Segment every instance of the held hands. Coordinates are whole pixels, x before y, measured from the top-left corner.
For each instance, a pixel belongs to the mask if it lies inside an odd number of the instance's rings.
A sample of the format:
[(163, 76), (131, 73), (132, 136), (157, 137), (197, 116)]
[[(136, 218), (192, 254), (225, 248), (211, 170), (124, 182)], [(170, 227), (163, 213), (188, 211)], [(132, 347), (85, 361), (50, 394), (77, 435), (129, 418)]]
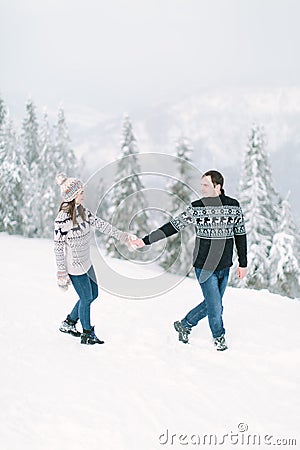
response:
[(67, 272), (62, 270), (57, 272), (57, 281), (59, 288), (60, 288), (65, 291), (67, 290), (69, 285), (71, 282), (71, 281)]
[(133, 251), (137, 249), (141, 248), (145, 245), (142, 239), (137, 238), (137, 236), (133, 235), (129, 235), (128, 237), (129, 243), (128, 247), (130, 251)]
[(245, 267), (238, 267), (237, 272), (237, 274), (238, 278), (243, 279), (247, 274), (247, 268)]

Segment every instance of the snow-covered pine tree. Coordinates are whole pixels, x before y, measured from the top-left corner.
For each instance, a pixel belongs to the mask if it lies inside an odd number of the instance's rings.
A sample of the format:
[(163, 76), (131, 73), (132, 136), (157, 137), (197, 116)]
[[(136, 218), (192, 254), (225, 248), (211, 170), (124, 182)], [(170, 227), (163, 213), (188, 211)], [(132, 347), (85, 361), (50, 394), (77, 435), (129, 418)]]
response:
[(108, 197), (104, 187), (100, 178), (96, 189), (97, 195), (97, 215), (98, 213), (100, 217), (106, 218), (104, 217), (108, 217), (109, 210), (109, 208), (110, 210)]
[(269, 257), (270, 282), (269, 289), (272, 292), (287, 296), (293, 298), (300, 298), (300, 265), (297, 256), (297, 234), (292, 215), (290, 204), (287, 197), (284, 201), (281, 202), (281, 207), (278, 230), (274, 235)]
[[(266, 140), (263, 127), (254, 123), (249, 133), (247, 149), (245, 154), (241, 179), (239, 189), (239, 199), (244, 213), (246, 225), (248, 248), (248, 273), (246, 283), (248, 287), (259, 289), (268, 288), (269, 284), (269, 263), (268, 258), (272, 242), (273, 235), (276, 229), (278, 220), (278, 211), (279, 197), (274, 187), (269, 159), (266, 149)], [(234, 285), (240, 285), (239, 280), (235, 276), (230, 282)]]
[(18, 139), (11, 120), (7, 114), (1, 128), (0, 155), (1, 162), (0, 167), (0, 215), (1, 231), (5, 231), (11, 234), (23, 234), (23, 226), (22, 207), (24, 203), (24, 192), (23, 187), (24, 173), (26, 179), (26, 173), (27, 169), (23, 158)]
[[(109, 222), (111, 222), (110, 212), (111, 210), (110, 205), (111, 197), (107, 195), (106, 189), (100, 176), (95, 189), (96, 195), (96, 215), (100, 217)], [(97, 239), (97, 245), (102, 248), (107, 253), (107, 248), (108, 240), (104, 238), (104, 234), (100, 233), (101, 234), (95, 233), (98, 234)]]
[(5, 118), (6, 112), (4, 108), (4, 103), (0, 96), (0, 232), (4, 232), (4, 220), (6, 213), (6, 203), (7, 199), (5, 189), (5, 176), (6, 172), (4, 168), (5, 166), (4, 164), (6, 160), (7, 154), (7, 137), (5, 128)]
[(28, 237), (36, 237), (40, 235), (41, 231), (41, 216), (40, 212), (41, 198), (39, 174), (40, 154), (39, 131), (39, 127), (36, 112), (36, 108), (32, 100), (29, 99), (26, 104), (26, 113), (22, 125), (22, 151), (24, 158), (24, 162), (26, 166), (26, 171), (24, 171), (22, 177), (23, 177), (24, 197), (25, 201), (21, 210), (23, 218), (23, 234)]
[(22, 136), (24, 152), (24, 157), (28, 167), (30, 173), (34, 165), (38, 165), (40, 153), (39, 137), (38, 130), (39, 127), (38, 124), (36, 112), (36, 108), (32, 100), (30, 98), (26, 103), (26, 114), (22, 124)]
[(54, 132), (49, 124), (48, 113), (44, 111), (42, 123), (39, 135), (41, 152), (39, 168), (40, 190), (41, 195), (40, 202), (40, 212), (41, 218), (40, 223), (41, 237), (52, 237), (53, 222), (59, 206), (60, 200), (60, 192), (55, 182), (55, 176), (60, 172), (65, 172), (68, 176), (79, 177), (77, 160), (74, 152), (71, 146), (71, 141), (63, 108), (60, 106), (58, 111), (57, 122), (54, 127)]
[[(186, 208), (191, 202), (192, 191), (189, 187), (190, 174), (191, 170), (189, 164), (193, 150), (192, 146), (187, 138), (182, 136), (175, 143), (177, 162), (177, 179), (170, 182), (167, 187), (168, 191), (172, 197), (172, 206), (170, 212), (174, 217), (181, 212), (185, 204)], [(165, 269), (177, 274), (184, 275), (189, 275), (189, 268), (192, 263), (192, 250), (194, 245), (195, 235), (194, 227), (188, 227), (180, 233), (169, 238), (166, 246), (165, 251), (159, 260), (159, 264)]]
[[(7, 116), (7, 111), (3, 101), (1, 97), (0, 98), (0, 175), (2, 171), (2, 163), (4, 160), (6, 152), (5, 149), (6, 144), (5, 137), (4, 125), (6, 116)], [(0, 177), (0, 187), (1, 185), (1, 181), (2, 177)], [(0, 225), (0, 230), (1, 228), (1, 223)]]
[(41, 149), (39, 169), (39, 187), (41, 195), (40, 214), (41, 212), (41, 231), (38, 236), (45, 237), (51, 237), (53, 233), (53, 222), (59, 206), (60, 194), (55, 182), (55, 176), (64, 170), (63, 161), (63, 157), (55, 147), (53, 142), (52, 131), (50, 126), (47, 112), (44, 111), (40, 129), (40, 137), (39, 135)]
[[(125, 114), (123, 120), (121, 139), (121, 157), (118, 161), (117, 170), (114, 187), (111, 192), (110, 197), (112, 200), (112, 206), (109, 212), (109, 216), (113, 225), (124, 230), (129, 227), (129, 232), (140, 236), (149, 232), (149, 219), (146, 211), (147, 205), (145, 197), (143, 192), (144, 186), (139, 175), (141, 171), (138, 159), (138, 148), (131, 121), (129, 116)], [(116, 243), (114, 239), (108, 239), (106, 246), (108, 254), (118, 258), (122, 258), (122, 256), (116, 247)], [(138, 259), (144, 259), (143, 250), (134, 255)], [(125, 256), (127, 253), (126, 249), (122, 247), (122, 252)]]
[(5, 118), (7, 113), (7, 110), (3, 100), (0, 95), (0, 131), (2, 127), (2, 126), (4, 123)]
[(60, 171), (62, 170), (69, 177), (80, 177), (80, 175), (76, 157), (71, 145), (71, 141), (67, 124), (64, 111), (62, 106), (60, 106), (58, 112), (57, 122), (55, 126), (55, 151), (55, 158), (56, 164)]

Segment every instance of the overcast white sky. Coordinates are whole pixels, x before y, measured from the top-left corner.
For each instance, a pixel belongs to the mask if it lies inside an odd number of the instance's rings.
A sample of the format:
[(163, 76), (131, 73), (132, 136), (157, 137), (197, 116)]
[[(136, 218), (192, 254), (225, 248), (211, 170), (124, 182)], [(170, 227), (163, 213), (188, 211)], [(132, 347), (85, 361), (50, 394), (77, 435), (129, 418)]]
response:
[(23, 105), (29, 94), (38, 104), (56, 108), (60, 102), (95, 107), (100, 111), (115, 113), (147, 107), (149, 105), (178, 98), (198, 88), (230, 86), (286, 86), (299, 84), (300, 76), (299, 48), (300, 44), (300, 1), (294, 0), (79, 0), (0, 0), (0, 92), (8, 106), (20, 101)]

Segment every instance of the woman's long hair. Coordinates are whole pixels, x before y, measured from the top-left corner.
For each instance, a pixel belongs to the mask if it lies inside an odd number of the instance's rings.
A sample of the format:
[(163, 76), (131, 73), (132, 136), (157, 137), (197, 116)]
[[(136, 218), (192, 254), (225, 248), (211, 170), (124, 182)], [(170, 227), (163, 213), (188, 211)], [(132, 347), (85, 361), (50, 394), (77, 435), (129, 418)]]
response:
[[(69, 202), (62, 202), (60, 206), (59, 211), (63, 210), (65, 212), (69, 213), (73, 222), (73, 225), (77, 225), (76, 214), (76, 206), (75, 199)], [(77, 209), (77, 210), (79, 214), (83, 220), (86, 220), (85, 208), (80, 204)]]

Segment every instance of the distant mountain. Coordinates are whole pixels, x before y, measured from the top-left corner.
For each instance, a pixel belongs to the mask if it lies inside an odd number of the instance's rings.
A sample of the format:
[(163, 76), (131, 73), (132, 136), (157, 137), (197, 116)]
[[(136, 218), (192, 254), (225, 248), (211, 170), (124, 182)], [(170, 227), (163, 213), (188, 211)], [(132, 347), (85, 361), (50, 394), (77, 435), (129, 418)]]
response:
[[(155, 152), (174, 153), (174, 140), (181, 134), (186, 135), (191, 141), (195, 149), (193, 162), (203, 171), (213, 167), (222, 170), (227, 178), (227, 187), (231, 192), (237, 189), (243, 154), (247, 141), (247, 136), (253, 120), (264, 125), (268, 143), (268, 148), (276, 186), (283, 196), (291, 189), (291, 202), (297, 216), (300, 216), (300, 208), (296, 193), (299, 186), (298, 170), (300, 161), (300, 87), (285, 88), (210, 90), (197, 93), (174, 103), (155, 105), (148, 109), (137, 112), (129, 111), (138, 143), (141, 152)], [(68, 119), (74, 147), (85, 160), (87, 173), (98, 163), (100, 167), (120, 156), (119, 140), (122, 117), (105, 116), (91, 109), (81, 111), (79, 107), (76, 111), (68, 110)], [(231, 175), (234, 179), (228, 179)]]

